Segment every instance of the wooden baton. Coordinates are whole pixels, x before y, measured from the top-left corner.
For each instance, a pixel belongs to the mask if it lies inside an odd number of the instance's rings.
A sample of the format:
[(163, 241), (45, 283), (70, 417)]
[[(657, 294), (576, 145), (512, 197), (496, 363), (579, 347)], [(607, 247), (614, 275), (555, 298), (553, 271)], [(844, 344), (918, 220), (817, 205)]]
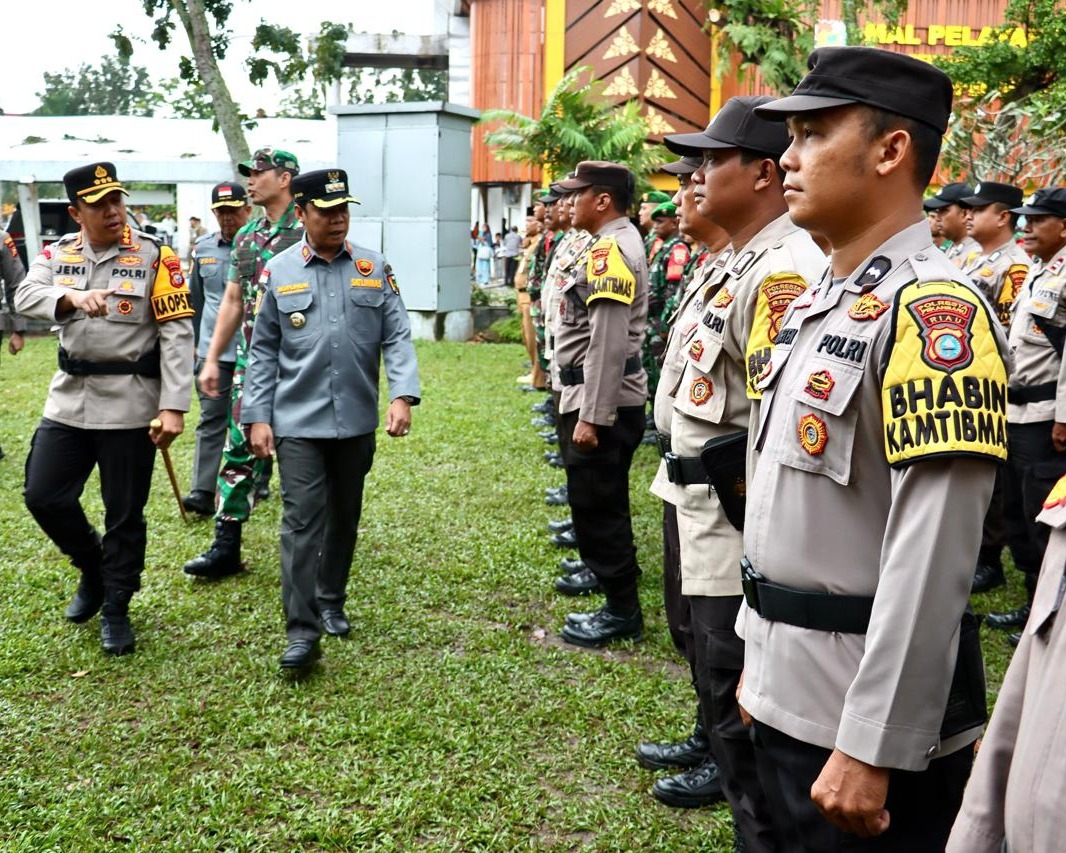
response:
[[(180, 491), (173, 465), (168, 449), (164, 448), (160, 448), (161, 453), (170, 482), (183, 522), (188, 523), (187, 515), (182, 502)], [(157, 430), (162, 427), (162, 421), (157, 418), (150, 422), (150, 429)]]

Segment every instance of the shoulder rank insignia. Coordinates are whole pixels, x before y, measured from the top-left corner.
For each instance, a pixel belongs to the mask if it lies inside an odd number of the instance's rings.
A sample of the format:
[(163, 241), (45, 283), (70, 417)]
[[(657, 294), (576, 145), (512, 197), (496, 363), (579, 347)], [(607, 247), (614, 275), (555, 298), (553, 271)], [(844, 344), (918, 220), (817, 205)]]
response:
[(881, 256), (876, 256), (871, 261), (856, 280), (856, 284), (864, 288), (869, 285), (876, 285), (881, 281), (892, 267), (891, 261), (887, 257)]
[(848, 316), (852, 319), (862, 321), (873, 320), (878, 318), (889, 308), (888, 304), (871, 293), (863, 293), (848, 310)]
[(882, 387), (882, 407), (886, 456), (890, 466), (906, 465), (921, 459), (948, 456), (974, 456), (1006, 460), (1006, 368), (992, 328), (992, 319), (982, 299), (968, 286), (954, 281), (914, 282), (897, 292), (893, 317), (894, 327), (886, 356)]
[(1053, 275), (1058, 273), (1062, 268), (1065, 261), (1066, 263), (1066, 257), (1060, 256), (1054, 259), (1048, 267), (1048, 272)]
[(825, 422), (811, 412), (800, 418), (797, 430), (801, 447), (808, 454), (814, 456), (823, 453), (828, 440), (828, 432)]
[(1002, 254), (1002, 250), (997, 250), (990, 255), (987, 259), (987, 263), (994, 263)]
[(755, 260), (756, 254), (753, 250), (749, 250), (740, 256), (730, 271), (731, 274), (737, 276), (743, 275)]

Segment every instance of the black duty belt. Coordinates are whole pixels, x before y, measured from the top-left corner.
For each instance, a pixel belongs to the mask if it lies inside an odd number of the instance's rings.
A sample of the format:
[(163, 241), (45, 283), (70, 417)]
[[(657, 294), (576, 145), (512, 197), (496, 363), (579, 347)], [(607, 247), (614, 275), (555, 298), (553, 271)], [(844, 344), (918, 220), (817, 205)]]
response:
[(843, 595), (795, 589), (771, 582), (756, 571), (746, 557), (741, 559), (742, 587), (747, 604), (763, 618), (814, 630), (864, 635), (868, 629), (873, 603), (873, 597)]
[(667, 476), (670, 482), (677, 485), (706, 484), (710, 482), (708, 475), (699, 456), (683, 457), (671, 452), (667, 452), (662, 455), (666, 465)]
[(1055, 400), (1057, 391), (1057, 382), (1052, 381), (1030, 386), (1008, 387), (1007, 398), (1009, 403), (1018, 405), (1039, 402)]
[[(583, 384), (585, 380), (583, 366), (563, 366), (559, 368), (560, 381), (563, 386), (570, 386)], [(623, 375), (630, 375), (639, 372), (642, 368), (642, 359), (639, 353), (630, 357), (625, 361)]]
[(58, 348), (58, 368), (69, 375), (138, 375), (158, 379), (161, 375), (159, 348), (157, 344), (156, 348), (132, 362), (99, 362), (71, 357), (63, 347)]

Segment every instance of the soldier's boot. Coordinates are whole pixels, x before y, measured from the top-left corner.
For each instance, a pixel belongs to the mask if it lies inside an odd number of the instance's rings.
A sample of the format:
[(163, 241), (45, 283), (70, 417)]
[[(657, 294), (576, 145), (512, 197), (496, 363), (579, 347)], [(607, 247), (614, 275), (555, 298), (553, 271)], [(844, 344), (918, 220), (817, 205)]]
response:
[(216, 534), (214, 542), (205, 553), (187, 562), (182, 569), (185, 573), (193, 576), (209, 578), (221, 578), (239, 573), (242, 569), (240, 556), (242, 523), (235, 521), (217, 521), (216, 526)]
[(84, 623), (94, 616), (100, 609), (104, 599), (104, 589), (100, 567), (102, 552), (98, 539), (96, 549), (71, 561), (79, 569), (81, 574), (77, 591), (65, 611), (65, 618), (72, 623)]
[(135, 648), (135, 638), (128, 616), (128, 606), (132, 593), (128, 591), (110, 589), (105, 591), (101, 615), (101, 627), (100, 631), (102, 648), (105, 653), (116, 656), (132, 653)]

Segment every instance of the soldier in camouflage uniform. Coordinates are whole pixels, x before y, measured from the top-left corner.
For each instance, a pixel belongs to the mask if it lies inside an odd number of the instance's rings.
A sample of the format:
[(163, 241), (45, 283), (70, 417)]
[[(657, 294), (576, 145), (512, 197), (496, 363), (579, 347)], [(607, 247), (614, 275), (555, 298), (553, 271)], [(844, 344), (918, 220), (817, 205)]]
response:
[(218, 363), (233, 335), (240, 329), (231, 393), (231, 410), (226, 447), (219, 477), (215, 540), (206, 552), (185, 564), (184, 573), (204, 577), (223, 577), (241, 571), (240, 550), (242, 524), (249, 518), (254, 501), (255, 484), (262, 475), (266, 460), (256, 458), (240, 425), (241, 398), (255, 314), (261, 295), (259, 280), (267, 261), (302, 239), (303, 230), (296, 217), (290, 183), (299, 172), (298, 160), (288, 152), (266, 147), (256, 151), (252, 159), (239, 164), (239, 171), (249, 178), (248, 193), (253, 202), (263, 207), (265, 215), (255, 218), (240, 230), (234, 239), (226, 289), (209, 350), (199, 375), (200, 388), (210, 396), (218, 396)]
[(648, 316), (642, 352), (645, 369), (647, 373), (650, 399), (653, 400), (658, 381), (668, 327), (663, 321), (663, 313), (667, 302), (678, 290), (686, 267), (690, 260), (691, 253), (678, 228), (677, 207), (671, 202), (664, 202), (656, 207), (652, 214), (655, 235), (663, 242), (649, 268)]
[(654, 190), (642, 194), (638, 215), (639, 228), (644, 238), (644, 245), (649, 265), (657, 254), (662, 244), (662, 240), (655, 232), (652, 219), (652, 213), (662, 203), (671, 201), (671, 194), (662, 191)]

